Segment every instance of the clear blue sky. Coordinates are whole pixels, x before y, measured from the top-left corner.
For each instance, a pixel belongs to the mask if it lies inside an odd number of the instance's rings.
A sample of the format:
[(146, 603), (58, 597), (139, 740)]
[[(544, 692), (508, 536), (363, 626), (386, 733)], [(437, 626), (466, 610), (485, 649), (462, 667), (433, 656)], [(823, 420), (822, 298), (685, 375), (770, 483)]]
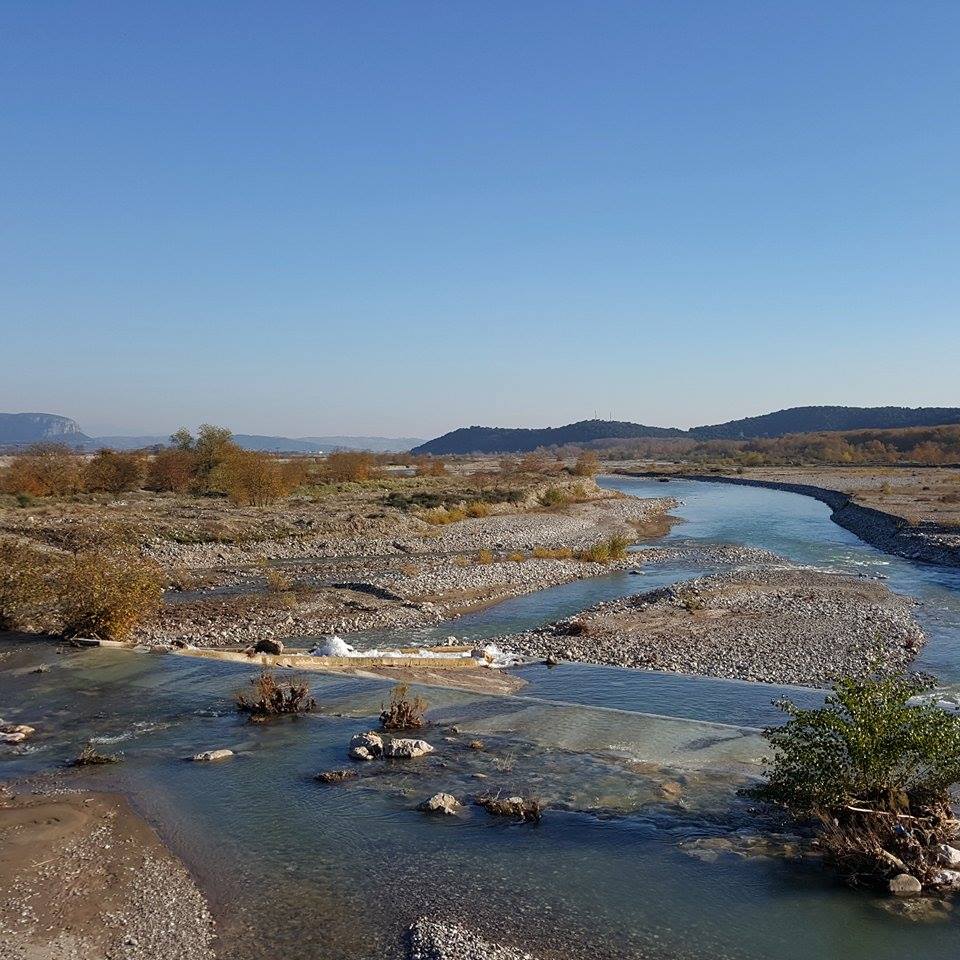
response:
[(90, 433), (160, 431), (209, 419), (240, 431), (303, 435), (333, 432), (431, 436), (461, 424), (552, 425), (597, 415), (688, 426), (804, 403), (960, 405), (960, 3), (952, 2), (660, 2), (439, 0), (435, 2), (5, 0), (0, 7), (0, 201), (1, 411), (38, 410), (75, 416)]

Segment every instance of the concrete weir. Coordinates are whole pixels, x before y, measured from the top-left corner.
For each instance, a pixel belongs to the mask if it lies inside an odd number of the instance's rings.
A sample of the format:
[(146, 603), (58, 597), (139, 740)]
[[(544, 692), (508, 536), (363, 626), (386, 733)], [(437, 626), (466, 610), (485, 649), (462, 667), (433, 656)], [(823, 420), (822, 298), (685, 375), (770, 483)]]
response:
[(423, 647), (401, 647), (396, 650), (401, 655), (353, 656), (315, 656), (305, 652), (293, 651), (276, 655), (215, 648), (183, 647), (147, 647), (124, 642), (91, 638), (77, 638), (74, 642), (82, 646), (145, 652), (157, 652), (191, 658), (231, 662), (261, 669), (293, 669), (311, 672), (393, 680), (431, 686), (448, 687), (495, 695), (511, 694), (526, 685), (525, 681), (501, 669), (490, 669), (478, 658), (466, 655), (475, 649), (467, 644), (438, 648), (452, 656), (418, 656)]

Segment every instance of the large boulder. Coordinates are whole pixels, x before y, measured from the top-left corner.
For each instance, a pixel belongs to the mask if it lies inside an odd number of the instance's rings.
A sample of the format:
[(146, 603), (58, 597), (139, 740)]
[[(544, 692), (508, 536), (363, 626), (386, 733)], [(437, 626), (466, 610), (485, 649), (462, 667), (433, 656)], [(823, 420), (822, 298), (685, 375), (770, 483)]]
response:
[(273, 655), (279, 655), (283, 653), (284, 647), (282, 640), (272, 638), (262, 638), (255, 643), (254, 650), (255, 653), (263, 653)]
[(919, 895), (922, 891), (922, 885), (918, 879), (907, 873), (901, 873), (892, 878), (889, 882), (889, 890), (893, 895), (901, 897), (910, 897)]
[(383, 747), (383, 756), (390, 758), (416, 758), (433, 752), (434, 748), (424, 740), (416, 739), (405, 739), (399, 738), (387, 742)]
[(418, 809), (424, 812), (449, 815), (453, 815), (461, 808), (461, 804), (454, 796), (444, 793), (437, 793), (420, 804)]

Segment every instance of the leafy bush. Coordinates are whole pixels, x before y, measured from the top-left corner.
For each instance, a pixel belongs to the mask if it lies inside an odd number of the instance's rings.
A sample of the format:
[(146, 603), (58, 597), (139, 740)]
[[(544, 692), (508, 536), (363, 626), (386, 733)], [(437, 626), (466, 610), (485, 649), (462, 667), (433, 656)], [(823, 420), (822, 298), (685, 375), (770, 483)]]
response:
[(226, 451), (223, 457), (210, 474), (206, 482), (208, 489), (221, 491), (227, 494), (233, 503), (239, 505), (266, 506), (291, 493), (303, 478), (297, 475), (296, 465), (282, 464), (274, 458), (266, 454), (235, 447)]
[(241, 691), (235, 697), (237, 709), (251, 715), (251, 719), (259, 720), (273, 716), (313, 712), (317, 706), (315, 699), (311, 698), (308, 684), (302, 679), (292, 678), (288, 681), (278, 681), (272, 672), (265, 670), (250, 682), (254, 689), (253, 696)]
[(408, 699), (409, 693), (409, 688), (407, 684), (399, 684), (392, 689), (390, 703), (385, 705), (380, 716), (380, 723), (386, 730), (421, 728), (424, 724), (424, 715), (428, 706), (427, 702), (419, 696), (412, 700)]
[(60, 614), (64, 636), (91, 636), (103, 639), (125, 640), (140, 622), (158, 612), (162, 601), (165, 579), (159, 566), (146, 560), (133, 550), (120, 549), (111, 550), (91, 550), (78, 553), (66, 559), (61, 566), (58, 586)]
[(754, 791), (754, 795), (783, 805), (796, 813), (825, 812), (855, 804), (897, 811), (946, 799), (949, 788), (960, 781), (960, 718), (930, 703), (909, 701), (930, 688), (931, 684), (917, 677), (879, 675), (861, 679), (845, 678), (838, 681), (821, 709), (802, 709), (787, 700), (778, 704), (790, 718), (784, 726), (768, 729), (763, 734), (775, 751), (766, 771), (766, 782)]
[(178, 449), (167, 449), (157, 452), (147, 466), (146, 488), (158, 492), (183, 493), (189, 489), (193, 480), (195, 469), (195, 459), (191, 450)]
[(344, 482), (349, 481), (360, 482), (372, 479), (377, 473), (375, 457), (369, 453), (344, 451), (329, 454), (320, 466), (319, 473), (322, 479), (334, 482)]
[(116, 451), (105, 449), (100, 451), (88, 462), (84, 471), (84, 486), (88, 491), (118, 493), (134, 490), (140, 486), (145, 476), (145, 466), (142, 456), (136, 453)]
[(23, 454), (14, 458), (2, 475), (2, 491), (13, 494), (25, 494), (36, 497), (65, 496), (77, 492), (81, 487), (81, 459), (68, 447), (58, 444), (39, 444), (30, 448)]

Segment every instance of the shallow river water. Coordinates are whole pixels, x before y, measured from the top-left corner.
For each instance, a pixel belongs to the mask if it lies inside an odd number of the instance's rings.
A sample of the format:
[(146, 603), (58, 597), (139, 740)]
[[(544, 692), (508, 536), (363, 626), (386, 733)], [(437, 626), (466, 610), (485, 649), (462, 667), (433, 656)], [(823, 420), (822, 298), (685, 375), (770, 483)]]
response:
[[(524, 943), (545, 957), (762, 958), (945, 958), (960, 955), (960, 924), (947, 909), (923, 923), (890, 914), (888, 901), (841, 888), (817, 867), (783, 859), (740, 856), (710, 847), (711, 838), (754, 832), (759, 824), (735, 789), (757, 774), (764, 747), (755, 730), (778, 717), (770, 702), (783, 687), (569, 664), (520, 670), (529, 685), (510, 699), (428, 688), (435, 755), (413, 763), (367, 764), (357, 780), (331, 788), (311, 779), (320, 770), (346, 766), (345, 746), (353, 733), (371, 726), (388, 687), (376, 681), (310, 676), (322, 713), (291, 722), (249, 727), (232, 710), (231, 697), (251, 676), (243, 665), (104, 650), (58, 652), (49, 645), (0, 642), (9, 655), (0, 674), (0, 717), (38, 722), (32, 750), (0, 760), (0, 777), (10, 780), (59, 767), (91, 737), (106, 751), (123, 751), (125, 763), (67, 779), (71, 783), (123, 790), (184, 858), (213, 898), (227, 957), (252, 958), (288, 951), (308, 960), (369, 960), (399, 956), (404, 926), (421, 913), (462, 918), (497, 937)], [(669, 539), (738, 542), (772, 550), (792, 560), (887, 576), (892, 589), (920, 599), (918, 614), (930, 638), (920, 663), (952, 687), (960, 678), (960, 573), (886, 557), (830, 522), (827, 507), (806, 497), (745, 487), (608, 478), (604, 482), (640, 496), (674, 496), (684, 501)], [(509, 601), (434, 630), (473, 640), (534, 626), (610, 597), (633, 593), (699, 573), (691, 567), (650, 567), (644, 575), (613, 574)], [(416, 803), (440, 789), (466, 798), (483, 789), (536, 793), (551, 805), (539, 826), (503, 823), (468, 805), (463, 816), (437, 820), (415, 811)], [(183, 756), (223, 745), (238, 751), (234, 759), (215, 765), (183, 763)], [(821, 693), (791, 689), (794, 698), (815, 703)], [(47, 673), (30, 673), (40, 659), (51, 665)], [(468, 749), (473, 738), (483, 739), (485, 751)]]

